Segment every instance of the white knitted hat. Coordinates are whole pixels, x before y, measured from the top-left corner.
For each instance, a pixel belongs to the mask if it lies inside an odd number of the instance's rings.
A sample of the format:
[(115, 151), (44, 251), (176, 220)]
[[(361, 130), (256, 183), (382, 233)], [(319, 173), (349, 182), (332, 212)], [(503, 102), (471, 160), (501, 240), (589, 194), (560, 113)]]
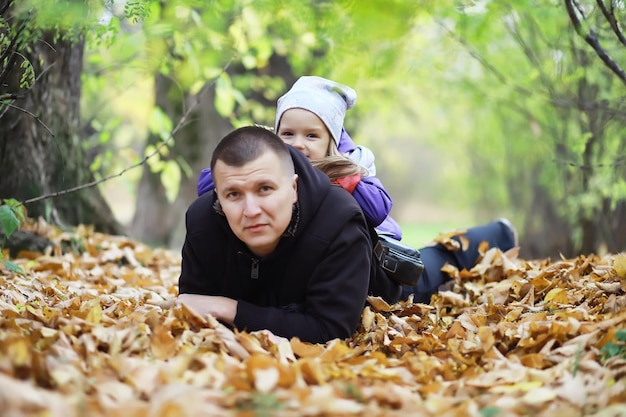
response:
[(324, 122), (336, 144), (339, 144), (346, 111), (354, 106), (356, 99), (356, 92), (352, 88), (318, 76), (303, 76), (296, 81), (290, 90), (278, 99), (274, 129), (277, 134), (280, 120), (284, 112), (293, 108), (301, 108), (310, 111), (316, 115)]

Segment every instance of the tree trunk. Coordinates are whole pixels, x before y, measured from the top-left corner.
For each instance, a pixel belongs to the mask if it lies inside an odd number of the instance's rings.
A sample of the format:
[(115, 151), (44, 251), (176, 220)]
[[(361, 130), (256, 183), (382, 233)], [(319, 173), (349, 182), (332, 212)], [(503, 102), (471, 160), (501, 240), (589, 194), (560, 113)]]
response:
[[(0, 106), (0, 198), (13, 198), (21, 201), (60, 191), (89, 182), (94, 179), (86, 159), (80, 135), (80, 112), (81, 78), (84, 38), (73, 42), (62, 40), (55, 41), (54, 33), (48, 32), (40, 39), (30, 45), (30, 49), (21, 52), (33, 66), (37, 82), (8, 107)], [(27, 205), (28, 215), (34, 218), (41, 216), (58, 225), (74, 225), (83, 224), (94, 225), (98, 231), (120, 235), (123, 231), (97, 187), (91, 187), (74, 193), (35, 202)], [(3, 87), (7, 91), (18, 91), (21, 76), (20, 65), (24, 58), (19, 56), (12, 68), (11, 74)]]
[[(168, 201), (164, 187), (161, 181), (161, 172), (153, 172), (145, 165), (138, 188), (135, 214), (132, 221), (131, 234), (137, 239), (157, 245), (181, 248), (184, 236), (184, 214), (188, 205), (196, 198), (196, 183), (200, 170), (208, 166), (211, 153), (218, 140), (233, 128), (230, 122), (219, 115), (214, 107), (214, 90), (205, 88), (198, 97), (185, 98), (188, 109), (196, 99), (200, 101), (188, 117), (191, 121), (179, 130), (169, 145), (169, 159), (177, 160), (182, 157), (189, 166), (192, 173), (191, 177), (181, 176), (178, 194), (174, 202)], [(177, 95), (178, 87), (166, 77), (158, 74), (155, 79), (155, 105), (165, 112), (175, 126), (183, 115), (181, 106), (173, 102), (172, 97)], [(158, 146), (162, 139), (154, 135), (150, 135), (146, 145)]]
[(185, 225), (185, 212), (190, 203), (194, 201), (197, 196), (197, 181), (201, 170), (209, 166), (212, 153), (219, 140), (233, 129), (231, 122), (220, 115), (214, 107), (215, 93), (214, 88), (205, 88), (197, 98), (201, 102), (196, 109), (197, 122), (182, 131), (173, 153), (176, 157), (183, 158), (188, 164), (191, 170), (191, 177), (181, 177), (179, 192), (176, 199), (172, 205), (172, 221), (168, 246), (174, 248), (181, 248), (184, 240), (186, 230)]
[[(172, 218), (170, 210), (170, 204), (167, 198), (166, 191), (161, 181), (161, 172), (153, 172), (148, 164), (144, 164), (142, 168), (142, 175), (137, 190), (135, 212), (130, 227), (130, 234), (138, 240), (155, 245), (162, 245), (169, 241)], [(173, 85), (172, 80), (158, 73), (155, 77), (155, 106), (161, 108), (170, 118), (175, 126), (180, 117), (180, 112), (168, 96)], [(162, 138), (150, 132), (146, 142), (146, 147), (151, 145), (155, 147), (159, 146)], [(172, 138), (169, 143), (170, 147), (175, 144), (176, 138)]]
[(558, 259), (560, 255), (568, 257), (575, 256), (572, 238), (569, 233), (570, 229), (568, 225), (557, 212), (556, 206), (550, 194), (539, 184), (536, 182), (532, 186), (534, 190), (533, 202), (531, 206), (532, 210), (526, 217), (522, 229), (522, 237), (520, 244), (523, 250), (523, 257), (527, 259), (543, 258), (548, 257)]

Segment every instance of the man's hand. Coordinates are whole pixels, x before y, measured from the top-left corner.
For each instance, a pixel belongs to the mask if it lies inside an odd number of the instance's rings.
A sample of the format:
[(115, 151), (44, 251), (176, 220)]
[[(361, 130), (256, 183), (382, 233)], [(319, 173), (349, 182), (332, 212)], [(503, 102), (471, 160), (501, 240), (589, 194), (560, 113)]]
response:
[(201, 316), (205, 317), (210, 314), (220, 321), (233, 325), (237, 309), (237, 301), (226, 297), (218, 296), (213, 296), (194, 294), (180, 294), (176, 300), (176, 305), (179, 306), (184, 304)]

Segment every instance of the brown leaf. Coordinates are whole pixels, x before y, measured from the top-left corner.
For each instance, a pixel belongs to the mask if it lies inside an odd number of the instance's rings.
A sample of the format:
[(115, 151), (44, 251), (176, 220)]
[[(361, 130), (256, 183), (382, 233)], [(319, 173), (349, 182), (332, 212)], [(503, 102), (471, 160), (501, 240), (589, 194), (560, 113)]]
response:
[(177, 341), (166, 327), (159, 325), (152, 331), (152, 336), (150, 346), (150, 348), (155, 358), (162, 360), (167, 359), (175, 355), (178, 349), (178, 345)]

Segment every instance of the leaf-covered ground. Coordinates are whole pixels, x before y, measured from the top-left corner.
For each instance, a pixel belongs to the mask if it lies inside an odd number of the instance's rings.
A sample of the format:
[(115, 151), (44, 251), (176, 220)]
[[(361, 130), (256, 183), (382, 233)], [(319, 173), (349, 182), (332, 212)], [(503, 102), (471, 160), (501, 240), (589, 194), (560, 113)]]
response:
[[(85, 227), (66, 234), (44, 224), (30, 225), (59, 244), (50, 254), (22, 253), (14, 261), (25, 273), (17, 275), (0, 265), (0, 415), (5, 416), (330, 416), (536, 416), (626, 416), (626, 254), (533, 261), (519, 260), (515, 251), (486, 250), (482, 261), (470, 271), (448, 270), (454, 277), (454, 287), (434, 297), (430, 305), (403, 303), (391, 306), (372, 298), (363, 311), (361, 325), (353, 338), (315, 345), (273, 337), (266, 332), (234, 333), (211, 318), (205, 320), (184, 309), (174, 307), (180, 263), (179, 253), (151, 248), (128, 239), (94, 233)], [(61, 242), (66, 242), (73, 250), (62, 254)]]

